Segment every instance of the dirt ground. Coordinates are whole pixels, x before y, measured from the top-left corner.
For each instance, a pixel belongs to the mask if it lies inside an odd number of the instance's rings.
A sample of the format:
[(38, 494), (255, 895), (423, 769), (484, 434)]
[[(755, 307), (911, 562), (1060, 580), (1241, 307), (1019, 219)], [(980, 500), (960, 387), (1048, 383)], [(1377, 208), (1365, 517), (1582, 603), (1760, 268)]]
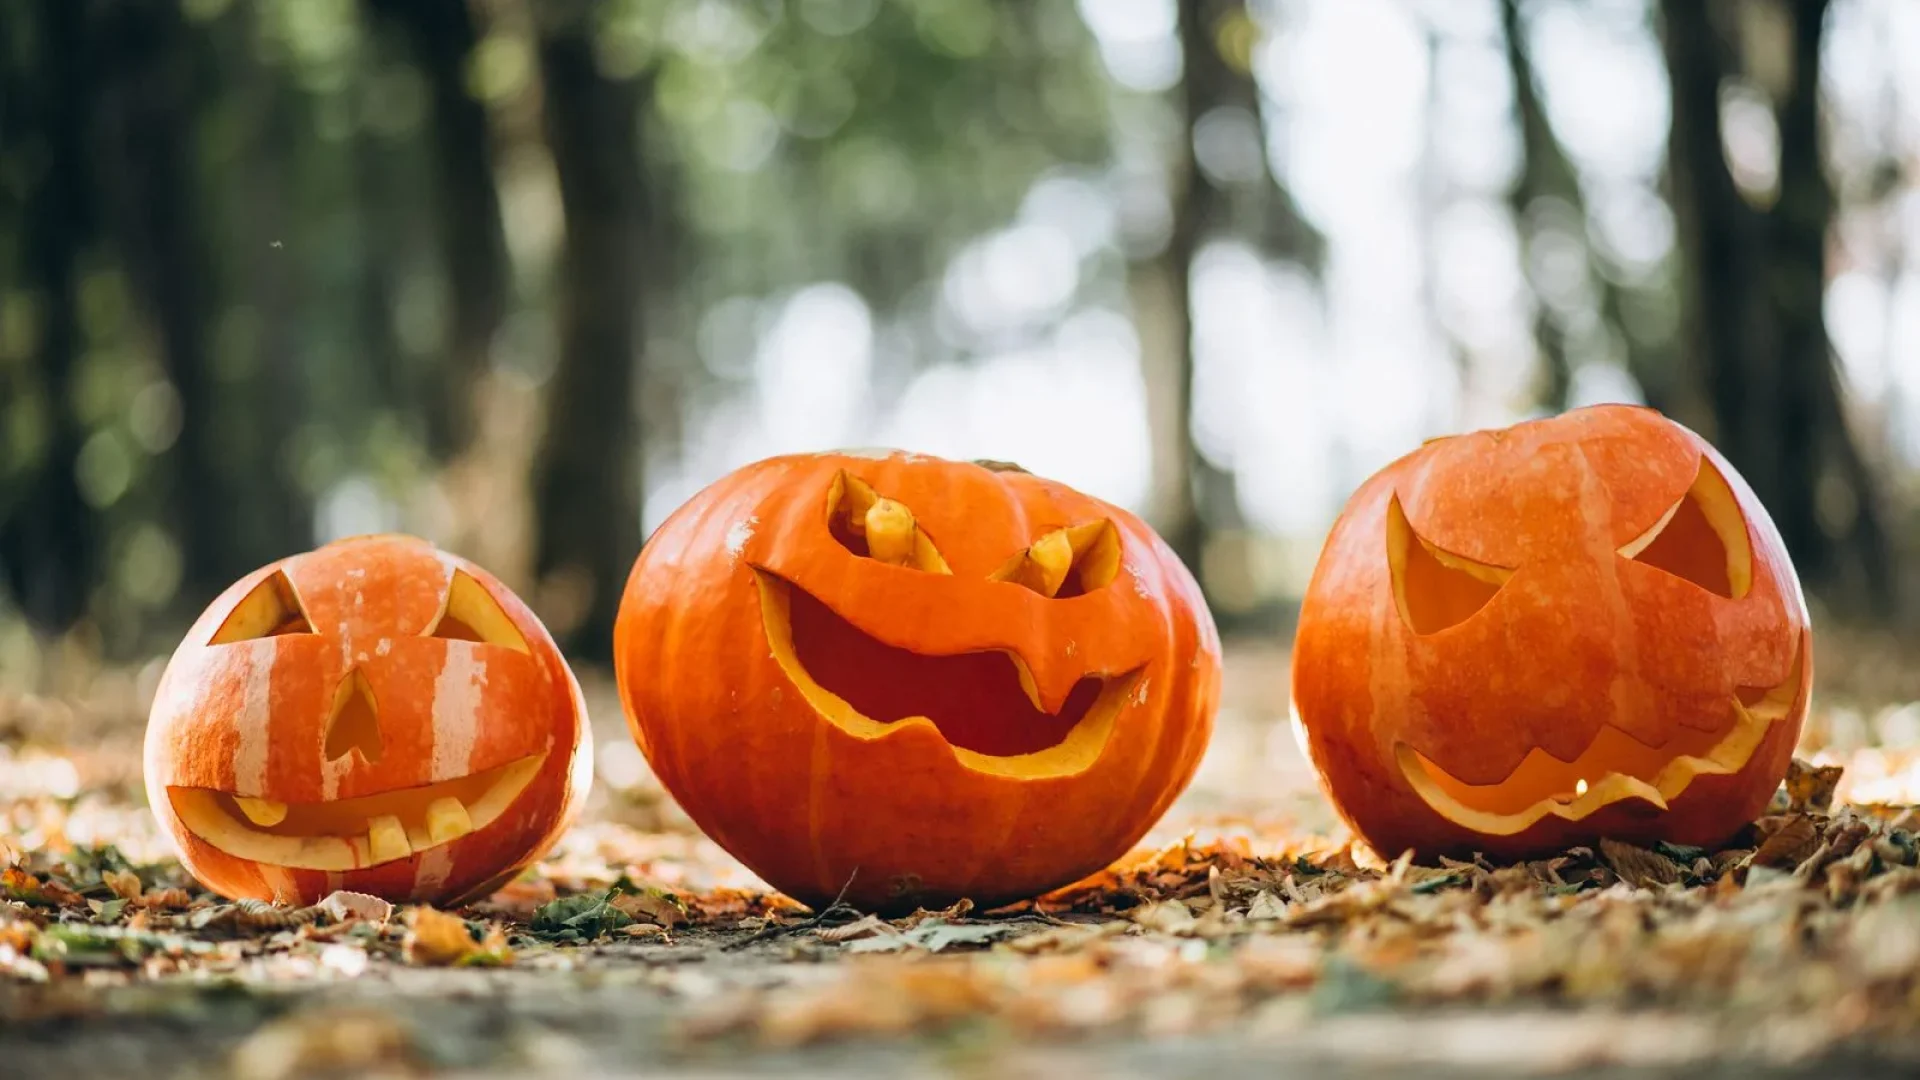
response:
[(589, 678), (601, 777), (587, 817), (549, 859), (489, 901), (449, 916), (340, 895), (310, 910), (219, 903), (182, 877), (141, 803), (139, 734), (156, 669), (100, 671), (51, 657), (36, 674), (41, 693), (0, 692), (0, 1078), (19, 1076), (782, 1075), (1182, 1076), (1255, 1071), (1278, 1076), (1906, 1076), (1920, 1068), (1920, 814), (1885, 802), (1911, 800), (1910, 755), (1872, 744), (1920, 740), (1919, 691), (1898, 647), (1862, 637), (1828, 660), (1804, 755), (1827, 768), (1800, 768), (1769, 815), (1726, 851), (1610, 844), (1518, 866), (1387, 864), (1349, 843), (1319, 798), (1285, 724), (1285, 655), (1269, 646), (1234, 647), (1218, 735), (1195, 786), (1134, 856), (1090, 881), (999, 913), (955, 909), (886, 922), (837, 909), (813, 913), (771, 894), (688, 825), (651, 782), (603, 678)]

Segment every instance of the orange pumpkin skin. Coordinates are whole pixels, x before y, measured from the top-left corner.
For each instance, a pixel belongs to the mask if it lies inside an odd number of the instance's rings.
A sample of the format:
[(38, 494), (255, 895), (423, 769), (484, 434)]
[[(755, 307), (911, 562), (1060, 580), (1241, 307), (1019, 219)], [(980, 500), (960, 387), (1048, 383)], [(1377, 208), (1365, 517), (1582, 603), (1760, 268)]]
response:
[(1301, 608), (1292, 671), (1295, 728), (1333, 804), (1379, 854), (1528, 856), (1601, 839), (1709, 845), (1724, 842), (1761, 812), (1785, 773), (1807, 708), (1812, 680), (1811, 636), (1800, 587), (1777, 531), (1744, 480), (1702, 438), (1650, 409), (1604, 405), (1504, 429), (1433, 441), (1375, 474), (1351, 499), (1327, 540)]
[[(264, 567), (233, 585), (202, 614), (168, 663), (152, 708), (145, 744), (145, 776), (150, 805), (194, 877), (221, 895), (309, 905), (342, 888), (400, 901), (452, 904), (485, 895), (543, 853), (574, 820), (592, 781), (592, 747), (579, 688), (551, 638), (529, 609), (486, 571), (415, 538), (389, 534), (341, 541)], [(384, 810), (405, 804), (395, 815), (411, 838), (404, 858), (380, 858), (362, 834), (299, 831), (306, 822), (328, 822), (341, 806)], [(278, 831), (313, 847), (319, 867), (261, 860), (241, 851), (276, 834), (236, 814), (234, 795), (292, 806)], [(277, 590), (292, 601), (295, 630), (222, 639), (253, 603)], [(459, 798), (471, 813), (471, 830), (440, 844), (427, 834), (422, 805), (439, 794)], [(337, 753), (341, 708), (354, 691), (365, 693), (374, 724), (346, 753)], [(223, 811), (222, 835), (210, 840), (183, 818)], [(496, 626), (484, 637), (457, 621), (464, 603)], [(512, 782), (480, 788), (472, 779), (505, 772)]]
[[(1217, 633), (1191, 576), (1150, 528), (1125, 511), (1037, 476), (895, 452), (885, 457), (833, 454), (780, 457), (745, 467), (697, 494), (654, 533), (630, 575), (616, 627), (616, 673), (633, 735), (668, 790), (711, 837), (776, 888), (815, 907), (839, 897), (868, 910), (900, 910), (969, 898), (982, 907), (1028, 897), (1095, 872), (1132, 847), (1191, 779), (1211, 730), (1221, 673)], [(1119, 538), (1118, 574), (1105, 586), (1062, 599), (990, 575), (1048, 531), (1095, 521), (1111, 522)], [(952, 572), (939, 573), (883, 562), (843, 545), (830, 531), (831, 497), (843, 473), (909, 508)], [(881, 715), (846, 718), (816, 692), (823, 681)], [(1041, 711), (1022, 697), (1014, 664), (1003, 653), (1024, 659)]]

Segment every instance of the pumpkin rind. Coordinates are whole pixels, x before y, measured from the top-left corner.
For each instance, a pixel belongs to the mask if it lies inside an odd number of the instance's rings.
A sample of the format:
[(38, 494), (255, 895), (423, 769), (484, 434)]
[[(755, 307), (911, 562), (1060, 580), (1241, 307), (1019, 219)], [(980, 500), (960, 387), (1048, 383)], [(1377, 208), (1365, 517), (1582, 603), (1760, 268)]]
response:
[[(1704, 439), (1649, 409), (1602, 405), (1507, 429), (1437, 440), (1384, 468), (1352, 497), (1330, 534), (1303, 602), (1294, 649), (1292, 681), (1296, 729), (1331, 801), (1378, 853), (1531, 855), (1600, 839), (1711, 844), (1726, 840), (1761, 812), (1785, 772), (1806, 711), (1812, 680), (1811, 640), (1804, 598), (1778, 533), (1746, 483)], [(1743, 595), (1725, 596), (1640, 558), (1647, 542), (1706, 480), (1721, 480), (1744, 533), (1749, 580)], [(1485, 799), (1497, 800), (1525, 761), (1536, 777), (1571, 762), (1579, 784), (1552, 797), (1572, 817), (1551, 812), (1524, 828), (1491, 831), (1443, 812), (1408, 779), (1409, 749)], [(1444, 558), (1499, 584), (1478, 610), (1416, 633), (1398, 602), (1388, 543), (1398, 507), (1414, 537)], [(1666, 774), (1652, 767), (1720, 748), (1734, 761), (1746, 755), (1724, 775), (1691, 763)], [(1742, 716), (1768, 720), (1756, 746), (1739, 733)], [(1661, 777), (1676, 792), (1664, 802), (1619, 792), (1657, 790)]]
[[(236, 583), (206, 609), (171, 658), (159, 684), (146, 735), (145, 774), (150, 805), (193, 876), (221, 895), (310, 904), (339, 888), (396, 899), (448, 904), (482, 894), (542, 854), (577, 815), (592, 779), (592, 747), (579, 688), (549, 634), (522, 602), (481, 568), (410, 536), (374, 536), (343, 541), (266, 566)], [(495, 769), (541, 754), (538, 770), (492, 821), (451, 841), (414, 850), (404, 858), (332, 870), (265, 864), (234, 854), (187, 827), (174, 800), (183, 789), (307, 806), (395, 794)], [(292, 585), (311, 631), (210, 643), (235, 609), (276, 574)], [(329, 760), (325, 744), (339, 687), (357, 678), (378, 703), (379, 753), (373, 761), (358, 749)], [(509, 644), (433, 636), (459, 576), (485, 592)]]
[[(815, 906), (840, 896), (869, 910), (945, 904), (965, 895), (983, 906), (1027, 897), (1099, 870), (1138, 840), (1190, 780), (1210, 732), (1220, 677), (1218, 636), (1191, 576), (1152, 531), (1125, 511), (1038, 477), (897, 452), (882, 458), (832, 454), (780, 457), (745, 467), (701, 492), (659, 528), (635, 562), (616, 627), (616, 672), (632, 733), (667, 789), (708, 834), (773, 886)], [(1028, 757), (991, 757), (951, 745), (932, 721), (838, 722), (816, 707), (804, 672), (790, 673), (763, 595), (782, 586), (802, 591), (874, 642), (926, 657), (1007, 651), (1024, 661), (1032, 693), (1047, 712), (1057, 712), (1087, 675), (1125, 681), (1104, 737), (1092, 744), (1084, 719), (1064, 744)], [(1103, 519), (1120, 531), (1121, 567), (1110, 584), (1057, 599), (993, 574), (1046, 533)], [(830, 498), (843, 472), (910, 510), (949, 572), (939, 573), (865, 557), (835, 539), (829, 529)]]

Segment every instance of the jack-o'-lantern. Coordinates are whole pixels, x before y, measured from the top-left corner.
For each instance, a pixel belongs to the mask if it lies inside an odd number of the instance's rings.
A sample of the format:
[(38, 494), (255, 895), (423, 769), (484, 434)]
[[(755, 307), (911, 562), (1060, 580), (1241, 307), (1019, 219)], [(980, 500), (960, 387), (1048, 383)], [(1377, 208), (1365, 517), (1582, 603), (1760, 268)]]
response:
[(775, 887), (816, 907), (839, 896), (865, 909), (896, 910), (968, 898), (983, 906), (1033, 895), (1098, 870), (1136, 843), (1190, 779), (1210, 733), (1220, 674), (1218, 635), (1191, 576), (1152, 530), (1126, 511), (1021, 470), (897, 453), (795, 455), (759, 462), (723, 478), (676, 511), (643, 548), (630, 577), (616, 627), (616, 669), (632, 732), (666, 788), (711, 837)]
[(1380, 853), (1527, 855), (1601, 838), (1714, 845), (1760, 814), (1785, 772), (1810, 698), (1812, 641), (1802, 593), (1778, 533), (1744, 480), (1701, 437), (1649, 409), (1600, 405), (1513, 427), (1435, 440), (1377, 473), (1353, 496), (1331, 532), (1301, 608), (1292, 673), (1296, 732), (1342, 816)]
[(195, 878), (222, 895), (311, 904), (337, 888), (432, 903), (452, 903), (486, 894), (545, 851), (576, 814), (591, 780), (591, 742), (578, 686), (546, 630), (522, 602), (482, 569), (410, 536), (375, 536), (342, 541), (264, 567), (231, 587), (203, 613), (168, 663), (152, 709), (144, 753), (149, 803)]

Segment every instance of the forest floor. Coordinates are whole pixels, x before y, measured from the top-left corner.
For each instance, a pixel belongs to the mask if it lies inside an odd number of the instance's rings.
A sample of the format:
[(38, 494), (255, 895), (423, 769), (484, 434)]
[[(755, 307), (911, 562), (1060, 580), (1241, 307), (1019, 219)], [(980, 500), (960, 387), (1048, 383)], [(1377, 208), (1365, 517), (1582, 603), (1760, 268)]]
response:
[(1724, 851), (1608, 844), (1526, 864), (1387, 865), (1348, 841), (1320, 800), (1285, 726), (1285, 657), (1270, 647), (1233, 648), (1219, 733), (1194, 787), (1136, 854), (1101, 875), (1037, 901), (990, 914), (960, 908), (885, 922), (835, 908), (815, 914), (772, 894), (692, 829), (651, 783), (604, 679), (589, 679), (601, 778), (587, 816), (551, 857), (490, 900), (449, 916), (341, 893), (308, 910), (220, 902), (185, 879), (144, 808), (138, 775), (144, 704), (158, 671), (42, 671), (43, 694), (0, 691), (0, 1077), (412, 1075), (1201, 1075), (1252, 1070), (1275, 1076), (1906, 1076), (1920, 1067), (1920, 814), (1889, 803), (1914, 800), (1913, 756), (1870, 744), (1920, 740), (1920, 678), (1895, 646), (1864, 637), (1821, 652), (1822, 697), (1799, 765), (1770, 814)]

